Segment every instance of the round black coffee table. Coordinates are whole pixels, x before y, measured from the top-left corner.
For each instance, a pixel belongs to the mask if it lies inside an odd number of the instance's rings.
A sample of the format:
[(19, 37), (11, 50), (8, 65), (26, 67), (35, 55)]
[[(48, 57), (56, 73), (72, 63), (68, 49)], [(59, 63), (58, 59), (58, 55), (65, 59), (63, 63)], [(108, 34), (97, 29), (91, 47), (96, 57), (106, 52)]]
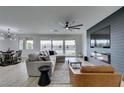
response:
[(41, 71), (41, 75), (39, 80), (38, 85), (43, 86), (49, 85), (51, 81), (49, 76), (48, 73), (50, 69), (50, 66), (43, 66), (39, 67), (39, 69), (40, 73)]

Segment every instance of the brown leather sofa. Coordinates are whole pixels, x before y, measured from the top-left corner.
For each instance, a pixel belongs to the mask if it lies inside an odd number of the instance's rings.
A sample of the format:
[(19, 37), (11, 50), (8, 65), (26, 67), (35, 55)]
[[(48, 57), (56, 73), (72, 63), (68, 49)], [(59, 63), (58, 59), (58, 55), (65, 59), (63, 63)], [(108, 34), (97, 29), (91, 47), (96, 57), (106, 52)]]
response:
[(79, 69), (73, 69), (71, 65), (69, 65), (70, 82), (73, 85), (71, 86), (78, 87), (119, 87), (121, 83), (121, 80), (122, 76), (118, 73), (111, 67), (107, 66), (109, 67), (104, 66), (98, 67), (93, 66), (89, 67), (91, 66), (82, 67)]

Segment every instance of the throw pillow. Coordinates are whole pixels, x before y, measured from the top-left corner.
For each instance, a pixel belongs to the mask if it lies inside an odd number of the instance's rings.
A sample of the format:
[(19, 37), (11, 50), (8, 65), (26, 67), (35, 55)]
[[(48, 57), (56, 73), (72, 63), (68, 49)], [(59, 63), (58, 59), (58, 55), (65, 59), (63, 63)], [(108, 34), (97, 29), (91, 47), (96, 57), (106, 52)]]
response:
[(38, 61), (39, 60), (39, 56), (36, 54), (29, 54), (28, 56), (28, 60), (31, 61)]
[(39, 55), (44, 56), (44, 54), (45, 56), (44, 51), (40, 51)]
[(44, 56), (41, 58), (45, 61), (50, 61), (50, 57), (48, 56)]
[(48, 56), (45, 57), (46, 61), (50, 61), (50, 57)]
[(44, 61), (42, 57), (42, 56), (39, 55), (39, 61)]
[(48, 57), (49, 55), (49, 51), (46, 51), (47, 55)]
[(48, 54), (46, 50), (44, 52), (44, 56), (48, 56)]
[(50, 50), (49, 53), (50, 55), (54, 55), (56, 53), (54, 51)]

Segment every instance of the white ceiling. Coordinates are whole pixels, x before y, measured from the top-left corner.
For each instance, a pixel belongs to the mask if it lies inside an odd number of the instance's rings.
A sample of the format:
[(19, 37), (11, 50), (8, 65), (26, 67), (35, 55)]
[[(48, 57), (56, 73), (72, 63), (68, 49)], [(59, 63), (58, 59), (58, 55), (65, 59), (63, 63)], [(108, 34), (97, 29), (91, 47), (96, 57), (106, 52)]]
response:
[[(8, 26), (10, 28), (12, 32), (19, 34), (79, 34), (83, 32), (83, 30), (87, 30), (88, 29), (105, 18), (113, 13), (118, 10), (122, 6), (0, 6), (0, 31), (7, 31)], [(81, 27), (81, 30), (78, 30), (71, 32), (62, 28), (59, 23), (61, 18), (64, 17), (72, 15), (75, 20), (76, 20), (75, 24), (79, 24), (82, 23), (83, 25), (83, 27)], [(55, 29), (59, 30), (59, 32), (57, 32), (51, 31)]]

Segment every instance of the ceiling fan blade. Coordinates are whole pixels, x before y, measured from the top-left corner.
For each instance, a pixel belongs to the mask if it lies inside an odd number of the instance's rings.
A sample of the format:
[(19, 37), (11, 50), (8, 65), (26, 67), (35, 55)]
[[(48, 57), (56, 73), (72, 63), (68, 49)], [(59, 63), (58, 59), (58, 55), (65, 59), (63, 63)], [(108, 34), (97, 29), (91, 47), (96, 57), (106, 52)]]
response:
[(81, 29), (79, 28), (70, 28), (73, 29)]
[(78, 27), (79, 26), (83, 26), (83, 24), (78, 24), (80, 25), (71, 26), (68, 28)]

